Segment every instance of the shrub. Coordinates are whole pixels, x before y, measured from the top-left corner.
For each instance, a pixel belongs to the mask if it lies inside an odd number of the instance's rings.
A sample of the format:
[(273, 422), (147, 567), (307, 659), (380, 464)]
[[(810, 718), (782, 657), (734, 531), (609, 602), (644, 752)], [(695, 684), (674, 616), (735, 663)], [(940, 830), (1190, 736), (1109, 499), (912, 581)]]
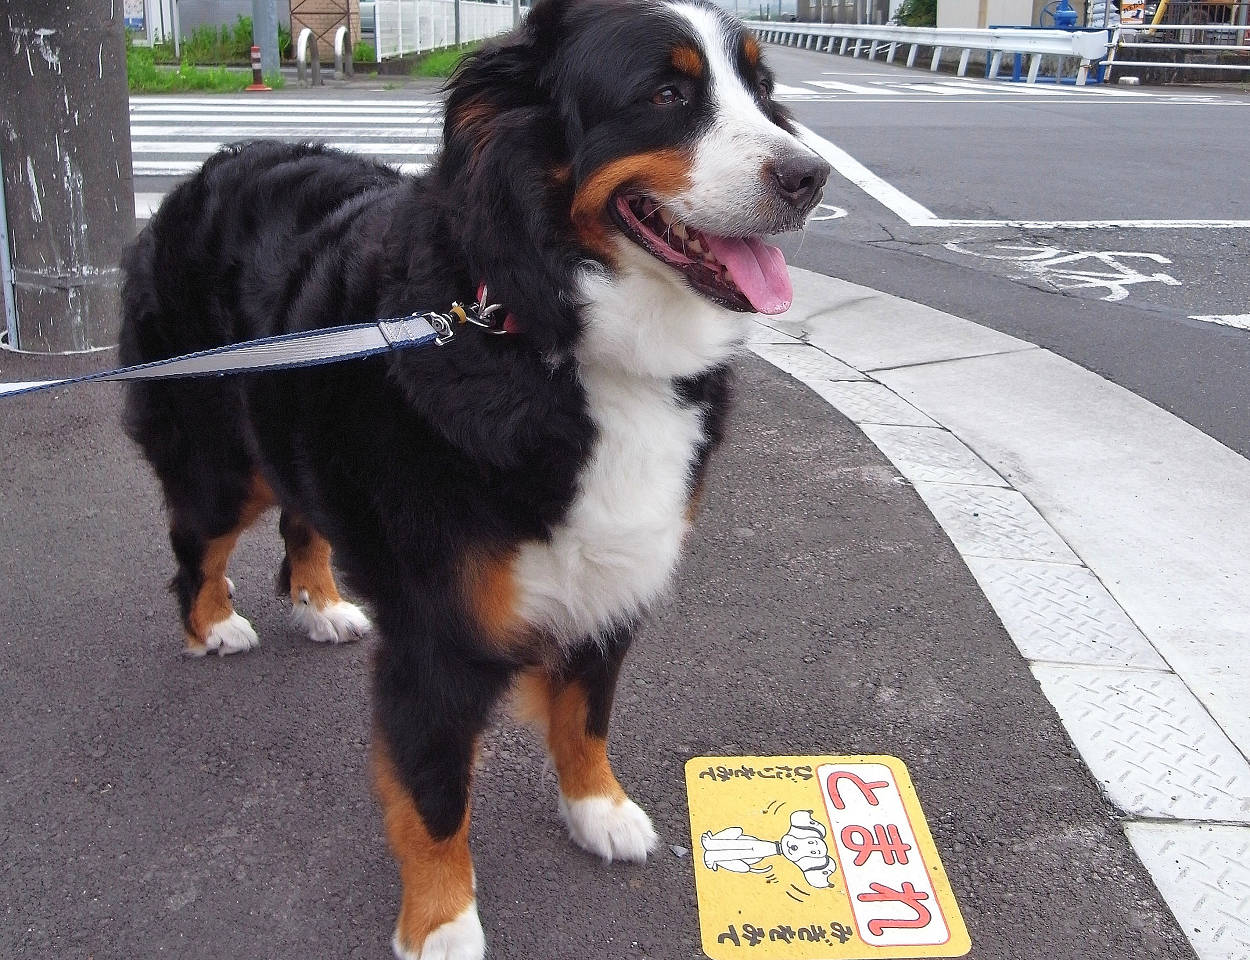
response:
[(903, 0), (894, 18), (894, 22), (899, 25), (915, 27), (935, 27), (937, 23), (937, 0)]

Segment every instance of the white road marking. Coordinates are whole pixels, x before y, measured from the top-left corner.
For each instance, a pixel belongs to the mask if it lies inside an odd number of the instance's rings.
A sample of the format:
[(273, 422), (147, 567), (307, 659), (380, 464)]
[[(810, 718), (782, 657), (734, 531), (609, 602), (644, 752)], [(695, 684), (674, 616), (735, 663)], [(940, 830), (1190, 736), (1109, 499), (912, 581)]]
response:
[(193, 112), (169, 112), (158, 114), (131, 114), (132, 129), (142, 129), (151, 125), (177, 123), (183, 125), (217, 123), (249, 123), (257, 125), (299, 125), (304, 126), (328, 123), (366, 127), (389, 126), (412, 128), (416, 125), (430, 126), (432, 120), (442, 119), (428, 114), (401, 115), (315, 114), (272, 114), (250, 111), (246, 113), (238, 112), (197, 113)]
[(879, 95), (893, 95), (894, 91), (882, 86), (871, 87), (833, 80), (806, 80), (805, 83), (824, 89), (837, 90), (858, 94)]
[(1193, 315), (1188, 319), (1226, 326), (1234, 328), (1250, 330), (1250, 314), (1231, 314), (1227, 315)]
[[(133, 164), (134, 176), (167, 177), (184, 176), (192, 174), (199, 170), (202, 165), (202, 160), (188, 160), (184, 161), (168, 160), (157, 160), (149, 161), (135, 160)], [(403, 174), (416, 174), (428, 169), (429, 163), (388, 163)]]
[(808, 218), (812, 221), (828, 221), (845, 218), (849, 215), (847, 209), (824, 203), (817, 204), (816, 212)]
[[(224, 147), (229, 141), (181, 141), (167, 140), (150, 142), (136, 139), (132, 144), (132, 153), (137, 154), (191, 154), (206, 156)], [(323, 142), (327, 146), (366, 155), (429, 155), (436, 151), (438, 144), (424, 143), (368, 143), (343, 141), (339, 142)]]
[[(995, 244), (992, 252), (967, 249), (959, 242), (947, 242), (944, 247), (953, 252), (989, 260), (1013, 263), (1016, 271), (1022, 278), (1033, 277), (1062, 290), (1106, 288), (1107, 292), (1101, 299), (1108, 302), (1116, 302), (1126, 299), (1130, 294), (1129, 286), (1155, 281), (1170, 286), (1180, 286), (1182, 282), (1163, 272), (1145, 273), (1126, 261), (1137, 259), (1164, 265), (1172, 263), (1169, 259), (1158, 254), (1146, 252), (1104, 251), (1069, 251), (1050, 246)], [(1074, 264), (1087, 264), (1094, 269), (1079, 269)]]
[(805, 127), (798, 125), (799, 136), (839, 173), (907, 222), (913, 224), (937, 220), (935, 214), (882, 179), (837, 146)]
[(1167, 220), (1163, 219), (1038, 220), (947, 219), (939, 216), (874, 173), (845, 151), (807, 128), (799, 125), (800, 136), (839, 173), (893, 212), (911, 227), (954, 227), (975, 229), (1011, 227), (1028, 230), (1082, 229), (1250, 229), (1250, 220), (1200, 219)]
[[(398, 125), (392, 129), (377, 129), (375, 124), (367, 123), (367, 130), (349, 126), (316, 126), (316, 131), (319, 137), (355, 137), (367, 132), (371, 140), (409, 140), (422, 137), (441, 138), (441, 127), (427, 126)], [(212, 133), (220, 137), (254, 138), (273, 136), (273, 123), (286, 121), (255, 120), (213, 127)], [(186, 125), (173, 124), (151, 125), (131, 123), (132, 141), (185, 135), (188, 131)], [(302, 129), (309, 129), (308, 121), (300, 123)]]

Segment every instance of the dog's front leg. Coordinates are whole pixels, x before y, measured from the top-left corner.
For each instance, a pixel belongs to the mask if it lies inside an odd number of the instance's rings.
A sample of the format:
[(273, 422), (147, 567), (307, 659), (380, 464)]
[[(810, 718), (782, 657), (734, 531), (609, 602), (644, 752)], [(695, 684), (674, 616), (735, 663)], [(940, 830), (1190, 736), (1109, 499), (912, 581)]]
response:
[(401, 874), (402, 900), (393, 940), (395, 955), (402, 960), (482, 960), (486, 945), (476, 906), (475, 879), (468, 843), (470, 779), (477, 741), (494, 701), (509, 680), (505, 672), (493, 673), (465, 661), (434, 663), (441, 658), (430, 650), (398, 649), (388, 641), (378, 652), (375, 683), (374, 768), (387, 834)]
[(613, 772), (607, 753), (608, 725), (620, 668), (633, 636), (628, 629), (620, 629), (607, 636), (584, 641), (558, 669), (535, 668), (521, 675), (517, 701), (522, 716), (543, 730), (560, 782), (559, 808), (575, 843), (606, 860), (643, 861), (659, 842), (648, 815), (627, 796)]

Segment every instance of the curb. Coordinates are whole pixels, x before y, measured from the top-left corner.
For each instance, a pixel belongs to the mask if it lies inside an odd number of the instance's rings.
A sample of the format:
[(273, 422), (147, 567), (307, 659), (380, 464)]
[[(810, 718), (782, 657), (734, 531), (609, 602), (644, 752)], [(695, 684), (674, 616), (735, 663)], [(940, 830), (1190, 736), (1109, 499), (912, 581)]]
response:
[[(1186, 423), (1047, 350), (919, 304), (794, 268), (795, 305), (787, 314), (758, 320), (748, 344), (753, 352), (810, 387), (862, 430), (917, 490), (976, 578), (1110, 802), (1121, 812), (1127, 837), (1202, 960), (1250, 959), (1250, 768), (1243, 691), (1250, 680), (1244, 584), (1231, 574), (1218, 583), (1211, 572), (1173, 569), (1188, 549), (1209, 552), (1213, 571), (1244, 568), (1244, 542), (1234, 555), (1218, 533), (1187, 527), (1177, 554), (1123, 555), (1134, 548), (1116, 522), (1166, 532), (1187, 517), (1135, 492), (1140, 484), (1166, 486), (1198, 468), (1211, 488), (1189, 489), (1192, 509), (1212, 509), (1208, 522), (1217, 530), (1247, 524), (1242, 490), (1250, 489), (1250, 464)], [(1046, 447), (1070, 441), (1083, 455), (1090, 501), (1097, 512), (1103, 487), (1124, 486), (1124, 516), (1093, 524), (1056, 478), (1073, 465)], [(1158, 618), (1131, 575), (1144, 570), (1176, 577), (1184, 597), (1154, 597), (1188, 629)], [(1124, 448), (1101, 457), (1098, 432), (1109, 428)], [(1126, 461), (1138, 464), (1138, 474), (1123, 479), (1116, 468)], [(1063, 391), (1060, 398), (1045, 396), (1054, 381)]]

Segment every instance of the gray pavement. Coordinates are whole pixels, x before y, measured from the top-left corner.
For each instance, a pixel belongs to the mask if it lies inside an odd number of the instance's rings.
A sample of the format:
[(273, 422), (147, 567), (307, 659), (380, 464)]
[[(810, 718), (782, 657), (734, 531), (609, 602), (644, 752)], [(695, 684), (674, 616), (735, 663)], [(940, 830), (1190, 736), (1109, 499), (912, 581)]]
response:
[[(699, 957), (691, 859), (668, 846), (690, 847), (681, 766), (700, 754), (889, 753), (907, 761), (980, 958), (1189, 958), (1190, 949), (1031, 675), (964, 565), (912, 488), (856, 428), (798, 383), (756, 360), (745, 361), (731, 441), (717, 464), (675, 594), (646, 630), (624, 678), (612, 747), (622, 779), (653, 816), (665, 842), (655, 862), (642, 867), (603, 866), (567, 843), (554, 808), (554, 784), (533, 737), (503, 720), (488, 742), (475, 792), (474, 846), (486, 932), (496, 958)], [(171, 569), (156, 486), (117, 428), (119, 393), (104, 385), (10, 400), (3, 411), (8, 453), (0, 462), (0, 691), (6, 735), (0, 742), (5, 857), (0, 955), (15, 957), (385, 957), (398, 889), (365, 771), (368, 644), (327, 649), (295, 636), (270, 585), (280, 557), (273, 529), (248, 536), (232, 568), (241, 609), (259, 629), (264, 645), (246, 657), (184, 661), (172, 601), (163, 588)], [(109, 363), (109, 355), (52, 361), (0, 354), (0, 379), (34, 379)]]
[[(1250, 94), (1226, 87), (1040, 89), (957, 78), (880, 62), (769, 45), (765, 52), (786, 87), (805, 90), (787, 103), (799, 120), (941, 219), (1072, 221), (1093, 219), (1180, 220), (1211, 218), (1250, 222), (1250, 191), (1239, 171), (1250, 152)], [(834, 177), (824, 199), (848, 212), (845, 217), (815, 223), (785, 248), (792, 263), (939, 308), (1046, 347), (1143, 396), (1242, 453), (1250, 456), (1250, 331), (1190, 319), (1250, 312), (1250, 228), (1127, 227), (1104, 229), (939, 226), (913, 226), (847, 179)], [(862, 93), (818, 86), (828, 81), (878, 93)], [(1041, 258), (1041, 267), (1007, 259), (1012, 256)], [(1111, 265), (1096, 258), (1108, 253), (1122, 254)], [(1099, 282), (1129, 277), (1119, 289)]]

